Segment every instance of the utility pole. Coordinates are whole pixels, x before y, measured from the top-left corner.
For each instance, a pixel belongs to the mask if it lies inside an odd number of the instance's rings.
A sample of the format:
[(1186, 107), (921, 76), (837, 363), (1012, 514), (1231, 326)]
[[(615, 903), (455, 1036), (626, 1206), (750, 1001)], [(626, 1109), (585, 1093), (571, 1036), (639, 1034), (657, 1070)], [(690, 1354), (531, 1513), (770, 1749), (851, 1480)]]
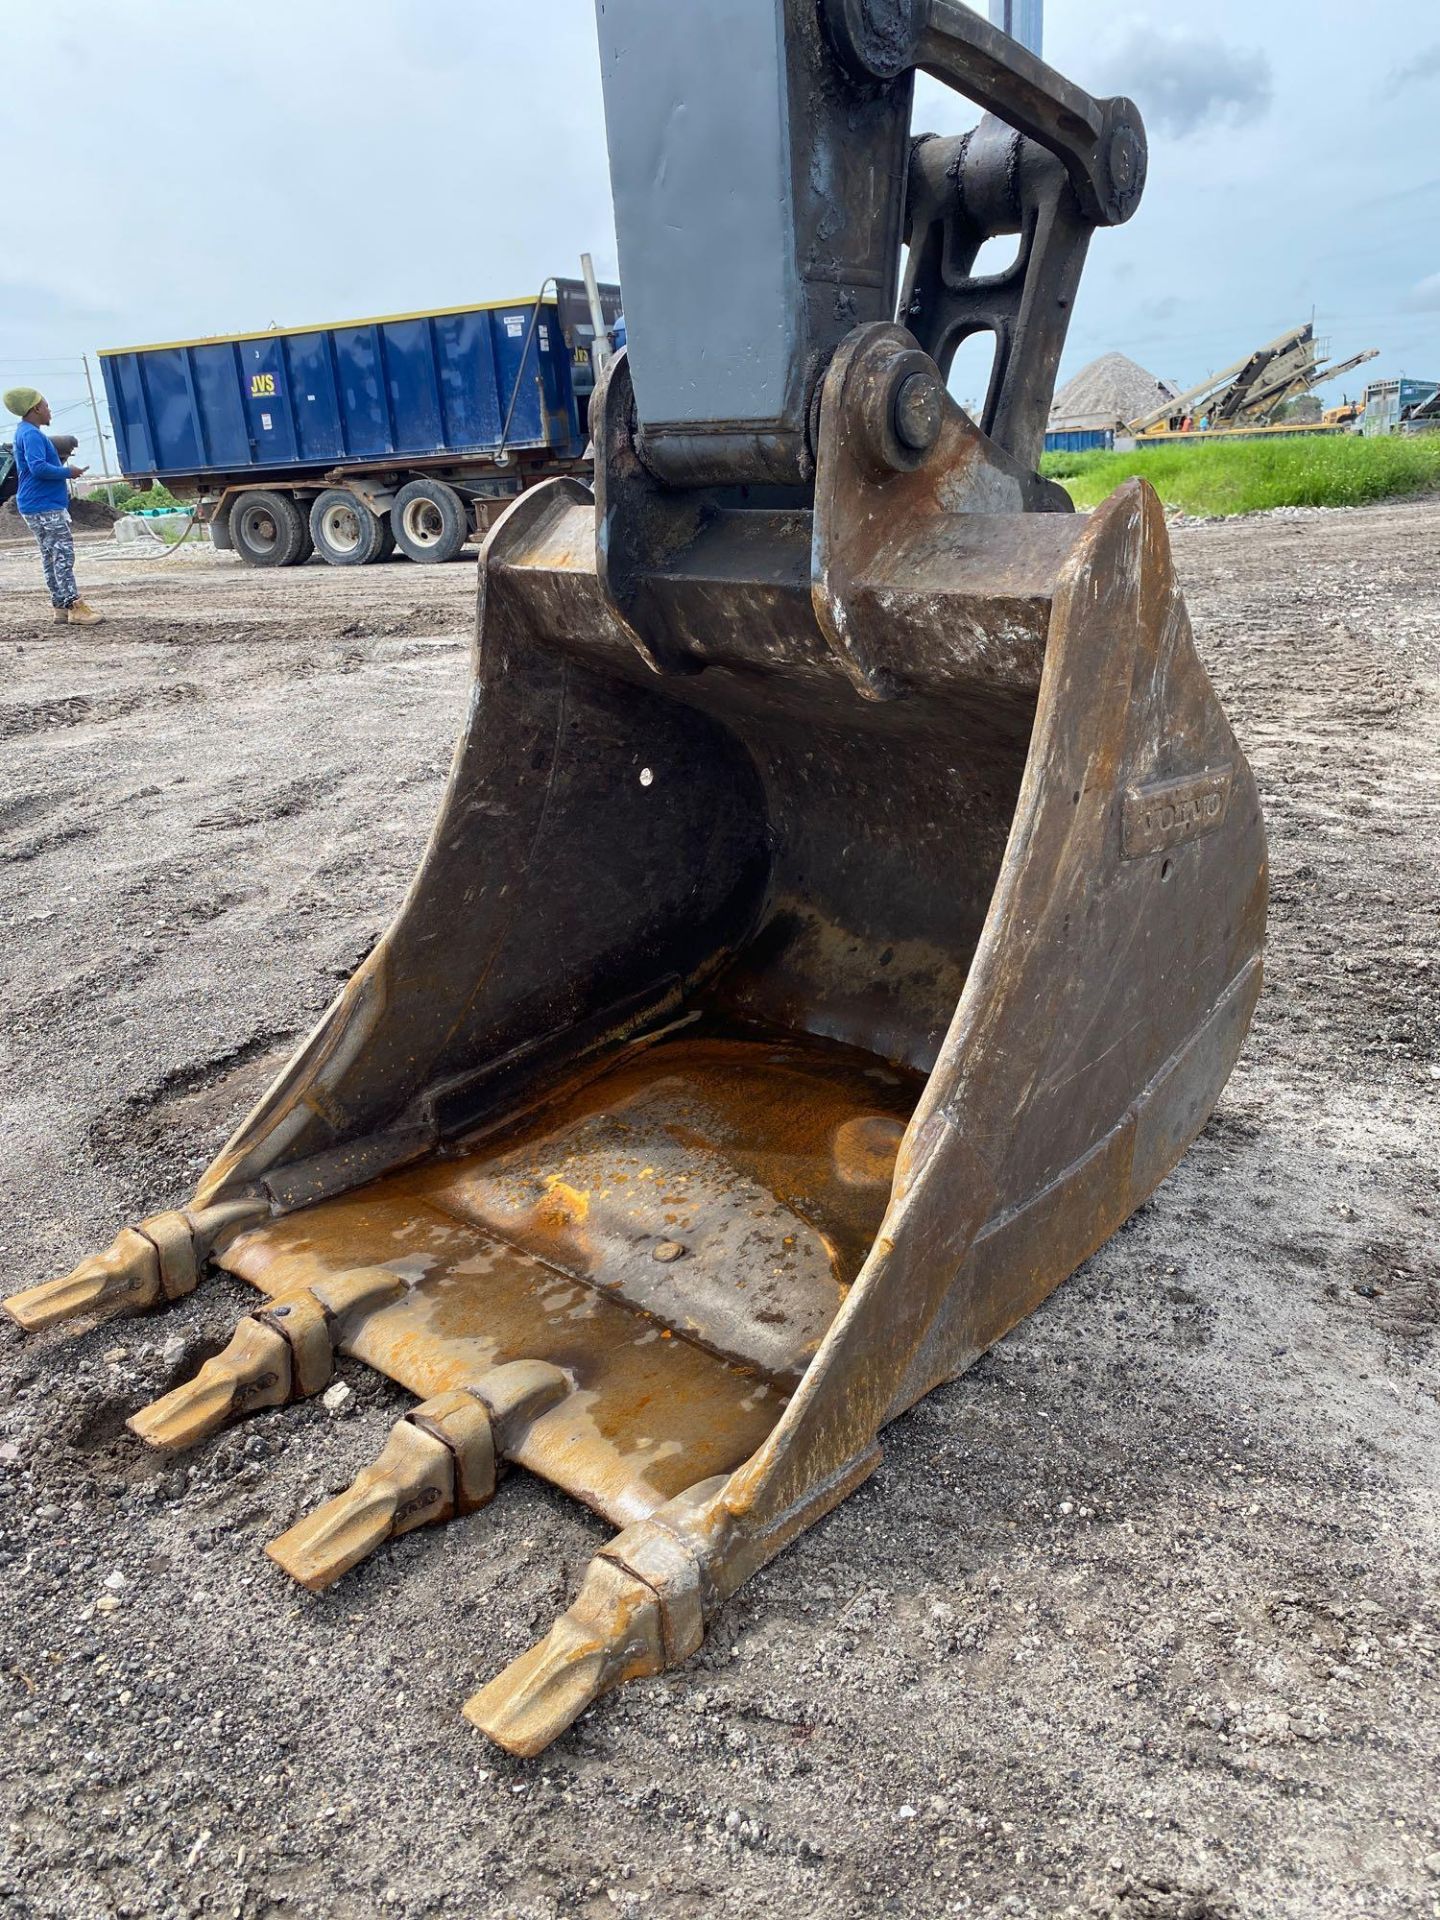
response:
[(1042, 56), (1042, 24), (1043, 0), (989, 0), (989, 20), (1038, 57)]
[(110, 504), (113, 509), (115, 502), (114, 486), (109, 471), (108, 453), (103, 432), (87, 353), (83, 360), (90, 405), (100, 452), (102, 474)]
[(604, 369), (612, 354), (610, 335), (605, 323), (598, 285), (591, 255), (587, 252), (581, 254), (581, 268), (589, 306), (594, 336), (593, 349), (595, 373), (597, 377)]

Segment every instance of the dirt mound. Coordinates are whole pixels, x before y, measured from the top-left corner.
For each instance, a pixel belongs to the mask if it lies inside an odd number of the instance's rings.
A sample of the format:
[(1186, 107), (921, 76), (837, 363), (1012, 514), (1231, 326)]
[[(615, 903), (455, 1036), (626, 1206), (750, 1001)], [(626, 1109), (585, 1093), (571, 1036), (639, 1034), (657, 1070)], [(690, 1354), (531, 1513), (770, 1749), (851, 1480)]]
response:
[(118, 510), (109, 504), (108, 500), (97, 498), (73, 498), (70, 505), (72, 524), (79, 530), (102, 530), (110, 528), (121, 516)]
[(1050, 411), (1049, 431), (1120, 428), (1174, 396), (1176, 390), (1121, 353), (1111, 352), (1097, 358), (1079, 371), (1056, 395)]
[[(121, 515), (103, 499), (71, 498), (69, 510), (75, 531), (107, 531)], [(0, 506), (0, 538), (18, 537), (29, 532), (12, 499)]]

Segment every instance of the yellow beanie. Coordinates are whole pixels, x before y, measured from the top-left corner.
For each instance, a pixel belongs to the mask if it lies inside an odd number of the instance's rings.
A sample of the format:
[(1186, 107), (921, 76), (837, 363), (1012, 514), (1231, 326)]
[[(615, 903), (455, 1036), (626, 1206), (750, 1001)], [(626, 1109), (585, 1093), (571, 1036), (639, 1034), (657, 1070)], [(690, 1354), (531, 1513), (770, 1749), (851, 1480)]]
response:
[(22, 417), (34, 408), (43, 397), (38, 390), (27, 386), (19, 386), (6, 391), (0, 398), (8, 411), (18, 417)]

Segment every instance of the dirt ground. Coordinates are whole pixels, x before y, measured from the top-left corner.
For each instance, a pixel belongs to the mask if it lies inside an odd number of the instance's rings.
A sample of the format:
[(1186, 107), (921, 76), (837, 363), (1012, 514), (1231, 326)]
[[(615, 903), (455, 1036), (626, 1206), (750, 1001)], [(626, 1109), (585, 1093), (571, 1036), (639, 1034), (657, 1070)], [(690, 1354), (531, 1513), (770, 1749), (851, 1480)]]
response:
[[(123, 1432), (123, 1417), (213, 1352), (254, 1295), (221, 1275), (165, 1315), (31, 1340), (0, 1333), (0, 1794), (6, 1831), (0, 1907), (34, 1915), (1114, 1916), (1114, 1920), (1374, 1920), (1440, 1913), (1440, 1489), (1437, 958), (1440, 954), (1440, 504), (1185, 527), (1174, 538), (1200, 641), (1265, 793), (1274, 867), (1267, 989), (1246, 1053), (1210, 1126), (1149, 1206), (980, 1366), (891, 1428), (876, 1477), (737, 1596), (685, 1671), (613, 1695), (536, 1764), (507, 1760), (458, 1717), (458, 1702), (547, 1627), (604, 1531), (573, 1502), (520, 1473), (482, 1515), (405, 1538), (317, 1600), (264, 1559), (261, 1545), (374, 1456), (404, 1396), (348, 1360), (349, 1403), (267, 1413), (168, 1466)], [(31, 1286), (106, 1243), (119, 1224), (187, 1196), (194, 1176), (382, 928), (422, 848), (466, 695), (474, 564), (258, 575), (210, 553), (141, 559), (106, 543), (81, 547), (81, 587), (110, 623), (90, 633), (52, 628), (29, 549), (0, 550), (0, 1138), (3, 1286)]]

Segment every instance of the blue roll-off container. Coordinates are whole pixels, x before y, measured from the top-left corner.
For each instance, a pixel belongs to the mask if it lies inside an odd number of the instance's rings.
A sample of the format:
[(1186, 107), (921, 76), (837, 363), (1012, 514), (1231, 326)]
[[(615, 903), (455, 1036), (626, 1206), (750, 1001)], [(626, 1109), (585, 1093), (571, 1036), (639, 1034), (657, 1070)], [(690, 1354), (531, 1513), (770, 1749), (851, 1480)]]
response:
[(1113, 449), (1114, 433), (1112, 429), (1067, 429), (1046, 432), (1043, 449), (1047, 453), (1077, 453)]
[(542, 449), (561, 460), (579, 458), (586, 439), (571, 383), (570, 357), (554, 303), (533, 299), (107, 351), (100, 356), (121, 467), (127, 476), (184, 477), (270, 475), (451, 454), (493, 460), (498, 453)]

